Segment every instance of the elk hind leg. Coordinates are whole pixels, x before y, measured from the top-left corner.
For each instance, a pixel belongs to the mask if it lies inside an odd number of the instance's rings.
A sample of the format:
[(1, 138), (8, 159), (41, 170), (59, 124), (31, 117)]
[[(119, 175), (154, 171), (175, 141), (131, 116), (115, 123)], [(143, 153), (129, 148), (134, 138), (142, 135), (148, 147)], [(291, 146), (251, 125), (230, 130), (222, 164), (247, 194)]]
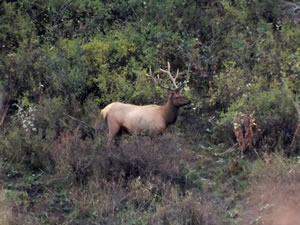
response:
[(112, 121), (108, 121), (108, 131), (109, 129), (108, 138), (108, 143), (111, 144), (113, 140), (120, 130), (120, 125), (117, 123)]

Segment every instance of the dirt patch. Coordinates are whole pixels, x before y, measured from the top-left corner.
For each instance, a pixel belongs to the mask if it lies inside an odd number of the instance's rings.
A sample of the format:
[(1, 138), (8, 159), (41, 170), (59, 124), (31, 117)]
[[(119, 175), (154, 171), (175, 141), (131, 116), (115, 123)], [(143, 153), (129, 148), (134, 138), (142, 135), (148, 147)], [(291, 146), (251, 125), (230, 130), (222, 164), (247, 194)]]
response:
[(247, 200), (245, 213), (242, 224), (273, 225), (300, 225), (300, 171), (298, 167), (297, 171), (289, 171), (286, 176), (282, 176), (263, 181), (259, 184), (255, 185), (250, 192), (250, 195)]

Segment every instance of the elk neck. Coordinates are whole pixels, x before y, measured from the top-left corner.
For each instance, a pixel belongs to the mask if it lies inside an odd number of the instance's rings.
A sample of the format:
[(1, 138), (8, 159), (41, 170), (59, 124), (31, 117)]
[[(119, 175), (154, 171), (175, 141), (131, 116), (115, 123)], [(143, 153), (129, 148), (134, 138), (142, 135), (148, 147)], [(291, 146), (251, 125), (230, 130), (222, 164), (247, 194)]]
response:
[(179, 107), (174, 105), (170, 99), (169, 99), (167, 103), (166, 104), (162, 106), (163, 115), (165, 119), (166, 123), (166, 125), (168, 125), (176, 122), (178, 115), (179, 111)]

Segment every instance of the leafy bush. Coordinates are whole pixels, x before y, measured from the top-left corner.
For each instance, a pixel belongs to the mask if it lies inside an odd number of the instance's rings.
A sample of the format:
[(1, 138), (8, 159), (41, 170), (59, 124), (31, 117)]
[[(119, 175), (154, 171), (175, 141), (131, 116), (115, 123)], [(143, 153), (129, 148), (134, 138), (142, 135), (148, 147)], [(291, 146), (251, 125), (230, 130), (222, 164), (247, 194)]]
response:
[(46, 140), (41, 140), (40, 136), (32, 135), (30, 131), (20, 127), (16, 127), (7, 133), (3, 138), (0, 145), (0, 153), (2, 158), (7, 162), (15, 164), (17, 168), (22, 168), (26, 170), (28, 169), (33, 171), (37, 171), (41, 170), (50, 171), (52, 170), (52, 161), (50, 155), (50, 146)]
[(143, 62), (143, 57), (137, 57), (137, 55), (141, 50), (143, 44), (144, 44), (142, 39), (137, 42), (136, 31), (131, 29), (129, 29), (124, 32), (115, 32), (104, 39), (95, 39), (83, 45), (84, 56), (87, 63), (90, 66), (89, 73), (93, 75), (94, 79), (93, 81), (99, 90), (99, 97), (98, 102), (105, 105), (114, 101), (138, 102), (136, 100), (149, 101), (154, 95), (151, 85), (150, 79), (147, 78), (143, 67), (145, 63), (147, 68), (154, 62)]
[(21, 12), (22, 11), (15, 6), (17, 4), (4, 2), (4, 3), (0, 5), (0, 21), (1, 19), (0, 28), (0, 41), (1, 43), (0, 50), (6, 52), (13, 52), (20, 47), (24, 47), (28, 43), (26, 43), (33, 29), (32, 25), (28, 17)]
[(234, 135), (233, 131), (238, 127), (234, 126), (241, 126), (246, 130), (244, 116), (246, 115), (252, 117), (253, 125), (257, 126), (257, 136), (253, 136), (255, 144), (254, 148), (259, 145), (265, 151), (274, 151), (274, 147), (282, 147), (287, 146), (290, 142), (297, 123), (297, 112), (293, 103), (293, 100), (290, 93), (286, 87), (281, 85), (278, 83), (273, 83), (269, 88), (266, 81), (261, 80), (255, 84), (248, 84), (251, 86), (248, 94), (244, 94), (238, 101), (234, 103), (228, 108), (228, 112), (222, 114), (222, 117), (219, 122), (220, 128), (219, 132), (223, 135), (224, 139), (230, 142), (233, 140)]
[(63, 99), (59, 97), (57, 98), (53, 98), (49, 99), (45, 98), (40, 104), (37, 108), (36, 115), (35, 124), (37, 128), (38, 132), (40, 136), (47, 139), (48, 140), (52, 140), (58, 136), (64, 129), (68, 129), (66, 125), (68, 122), (68, 120), (66, 116), (67, 109), (65, 106), (66, 103), (62, 100)]
[(94, 77), (89, 75), (88, 72), (89, 65), (85, 63), (83, 59), (82, 54), (81, 42), (77, 40), (71, 41), (73, 40), (63, 39), (57, 43), (57, 47), (50, 50), (45, 51), (45, 56), (47, 63), (45, 66), (47, 71), (47, 75), (46, 84), (49, 89), (48, 92), (55, 96), (61, 96), (71, 102), (73, 98), (82, 103), (86, 100), (88, 96), (94, 89), (92, 80)]
[(225, 71), (219, 74), (214, 77), (214, 81), (210, 91), (210, 96), (209, 103), (213, 106), (215, 106), (219, 108), (225, 108), (229, 107), (232, 103), (236, 102), (245, 91), (246, 87), (246, 81), (244, 73), (240, 68), (236, 67), (235, 62), (231, 62), (224, 66), (226, 67)]

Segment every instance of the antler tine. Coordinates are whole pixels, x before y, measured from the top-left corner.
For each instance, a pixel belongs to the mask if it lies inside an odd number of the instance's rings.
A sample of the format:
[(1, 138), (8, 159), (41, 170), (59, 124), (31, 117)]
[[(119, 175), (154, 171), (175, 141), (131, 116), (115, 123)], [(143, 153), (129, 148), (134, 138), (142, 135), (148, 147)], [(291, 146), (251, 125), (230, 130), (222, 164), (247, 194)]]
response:
[(147, 74), (146, 72), (146, 76), (151, 77), (154, 82), (155, 83), (160, 87), (164, 89), (166, 89), (170, 91), (171, 89), (168, 87), (166, 87), (162, 85), (158, 82), (157, 81), (153, 75), (152, 72), (150, 65), (149, 67), (149, 73), (151, 74)]
[(177, 68), (177, 73), (175, 77), (175, 79), (172, 75), (170, 69), (170, 64), (168, 61), (168, 70), (165, 70), (160, 68), (160, 71), (166, 73), (167, 73), (173, 84), (176, 90), (178, 87), (177, 83), (176, 85), (176, 80), (179, 74), (179, 70)]
[(179, 74), (179, 69), (177, 67), (176, 77), (175, 75), (175, 80), (178, 78)]
[(146, 73), (146, 76), (150, 77), (154, 76), (152, 74), (151, 66), (149, 66), (149, 70), (150, 74)]

